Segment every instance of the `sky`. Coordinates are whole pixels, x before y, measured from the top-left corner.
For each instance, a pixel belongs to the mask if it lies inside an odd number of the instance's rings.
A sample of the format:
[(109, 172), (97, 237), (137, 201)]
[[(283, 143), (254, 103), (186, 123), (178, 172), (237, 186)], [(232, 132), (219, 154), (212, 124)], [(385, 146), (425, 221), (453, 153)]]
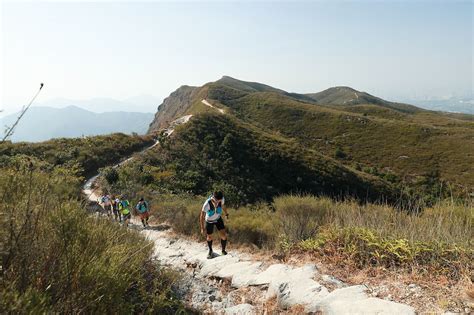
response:
[(79, 99), (106, 97), (120, 100), (139, 95), (151, 95), (161, 99), (182, 85), (201, 85), (227, 75), (244, 80), (261, 82), (292, 92), (317, 92), (333, 86), (345, 85), (391, 100), (473, 95), (473, 1), (348, 1), (262, 2), (247, 1), (227, 2), (133, 2), (129, 1), (75, 2), (56, 1), (50, 2), (23, 2), (1, 1), (1, 24), (0, 103), (7, 112), (20, 107), (30, 100), (42, 81), (46, 84), (37, 102), (56, 98)]

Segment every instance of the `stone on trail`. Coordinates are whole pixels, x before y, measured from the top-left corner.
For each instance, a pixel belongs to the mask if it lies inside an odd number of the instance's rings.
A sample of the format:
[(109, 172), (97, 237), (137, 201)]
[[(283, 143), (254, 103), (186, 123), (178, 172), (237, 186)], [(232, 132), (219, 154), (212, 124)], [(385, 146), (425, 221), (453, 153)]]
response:
[(227, 315), (250, 315), (256, 313), (254, 312), (254, 308), (252, 305), (248, 304), (240, 304), (225, 309), (224, 312)]
[(239, 274), (247, 272), (251, 270), (255, 270), (259, 267), (261, 266), (261, 262), (259, 262), (253, 263), (249, 261), (244, 261), (246, 262), (239, 262), (225, 266), (215, 274), (216, 277), (221, 278), (225, 278), (229, 279), (233, 277), (237, 274)]
[(254, 285), (256, 286), (261, 285), (265, 285), (269, 284), (275, 279), (286, 277), (291, 269), (287, 265), (281, 264), (274, 264), (270, 266), (266, 269), (266, 270), (259, 274), (253, 279), (249, 283), (249, 285)]
[(286, 309), (294, 305), (306, 305), (323, 298), (329, 293), (327, 289), (313, 279), (317, 272), (316, 266), (312, 265), (307, 265), (302, 267), (291, 270), (281, 277), (276, 277), (270, 284), (267, 292), (266, 299), (276, 297), (279, 307)]
[(306, 312), (321, 312), (324, 314), (375, 314), (379, 315), (386, 314), (415, 314), (414, 309), (410, 306), (398, 303), (370, 297), (366, 293), (366, 286), (362, 285), (358, 285), (334, 290), (325, 297), (318, 301), (314, 301), (306, 307)]
[(313, 279), (317, 272), (316, 266), (312, 265), (305, 265), (305, 266), (293, 269), (288, 269), (290, 270), (286, 272), (281, 274), (274, 274), (274, 278), (272, 280), (269, 284), (269, 287), (266, 296), (267, 299), (269, 299), (277, 296), (277, 293), (281, 284), (288, 283), (292, 281), (297, 281), (301, 279)]
[(237, 273), (233, 276), (231, 286), (235, 288), (247, 287), (251, 283), (252, 283), (259, 274), (261, 270), (260, 271), (260, 266), (263, 264), (259, 262), (253, 264), (247, 268), (238, 273)]
[(238, 257), (234, 257), (230, 255), (226, 255), (224, 256), (220, 256), (213, 259), (209, 259), (206, 261), (202, 263), (201, 269), (199, 272), (199, 276), (204, 277), (212, 276), (216, 274), (218, 272), (224, 267), (228, 265), (231, 265), (236, 263), (240, 261)]

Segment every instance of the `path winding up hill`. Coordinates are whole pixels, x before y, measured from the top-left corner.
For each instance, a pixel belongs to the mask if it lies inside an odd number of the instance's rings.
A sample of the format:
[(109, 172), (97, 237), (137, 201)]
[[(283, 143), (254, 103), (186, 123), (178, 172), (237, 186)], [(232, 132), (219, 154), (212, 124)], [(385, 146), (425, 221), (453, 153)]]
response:
[[(234, 251), (226, 256), (220, 256), (210, 260), (206, 258), (207, 250), (205, 243), (181, 238), (173, 234), (169, 227), (162, 225), (140, 232), (146, 237), (154, 242), (155, 256), (160, 263), (173, 269), (180, 271), (183, 277), (179, 290), (189, 304), (199, 310), (210, 313), (233, 314), (260, 314), (275, 308), (286, 310), (295, 308), (305, 312), (321, 312), (328, 314), (414, 314), (414, 309), (410, 306), (372, 297), (367, 292), (367, 287), (363, 285), (348, 286), (330, 275), (321, 274), (317, 267), (312, 264), (300, 266), (262, 261), (255, 256)], [(83, 191), (91, 201), (96, 202), (99, 197), (92, 188), (97, 176), (94, 176), (84, 186)], [(174, 121), (174, 125), (187, 122), (192, 116), (186, 116)], [(140, 229), (138, 220), (133, 220), (129, 228)]]

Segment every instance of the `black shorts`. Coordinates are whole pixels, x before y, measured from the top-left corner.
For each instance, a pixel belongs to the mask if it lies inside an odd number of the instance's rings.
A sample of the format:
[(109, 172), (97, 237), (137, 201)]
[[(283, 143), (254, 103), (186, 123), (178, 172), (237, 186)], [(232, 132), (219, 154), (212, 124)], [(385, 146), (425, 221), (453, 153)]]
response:
[(225, 229), (225, 226), (223, 221), (222, 218), (219, 218), (217, 221), (213, 222), (207, 222), (206, 220), (206, 230), (208, 235), (213, 234), (214, 228), (214, 226), (216, 226), (218, 231)]

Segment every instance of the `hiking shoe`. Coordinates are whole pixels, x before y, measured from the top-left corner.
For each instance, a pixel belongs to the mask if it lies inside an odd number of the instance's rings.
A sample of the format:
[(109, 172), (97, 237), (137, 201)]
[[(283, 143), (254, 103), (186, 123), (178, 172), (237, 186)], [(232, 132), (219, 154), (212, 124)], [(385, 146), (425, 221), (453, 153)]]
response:
[(224, 250), (222, 250), (222, 255), (227, 255), (227, 252)]
[(212, 259), (214, 257), (213, 252), (209, 252), (207, 256), (207, 259)]

